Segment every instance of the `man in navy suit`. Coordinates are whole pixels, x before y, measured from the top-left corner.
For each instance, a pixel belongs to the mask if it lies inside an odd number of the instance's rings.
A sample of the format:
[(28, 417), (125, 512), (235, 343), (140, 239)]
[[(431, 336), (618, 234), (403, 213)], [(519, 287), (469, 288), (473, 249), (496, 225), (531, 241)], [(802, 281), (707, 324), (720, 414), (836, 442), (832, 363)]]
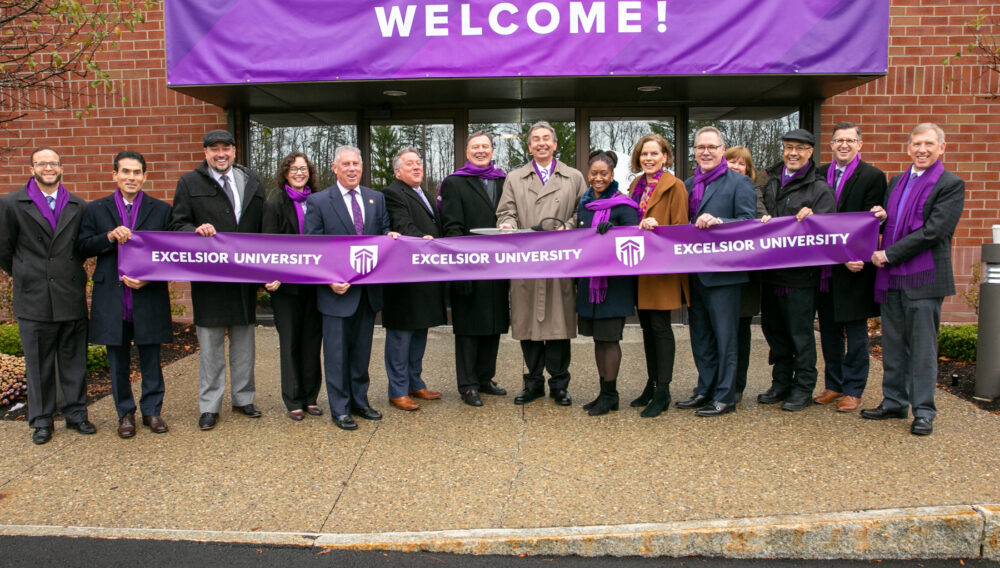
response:
[(910, 432), (915, 435), (929, 435), (933, 432), (932, 422), (936, 415), (935, 396), (937, 373), (937, 335), (943, 298), (955, 293), (951, 256), (951, 241), (964, 207), (964, 182), (943, 167), (940, 159), (945, 150), (945, 135), (940, 127), (932, 123), (921, 123), (909, 134), (908, 151), (913, 166), (891, 179), (883, 207), (874, 207), (875, 216), (884, 221), (882, 249), (873, 252), (872, 261), (878, 268), (875, 284), (876, 299), (881, 305), (883, 364), (883, 400), (876, 408), (861, 410), (861, 416), (868, 419), (906, 418), (910, 406), (914, 416)]
[[(382, 309), (382, 286), (372, 285), (353, 286), (348, 283), (331, 283), (317, 288), (317, 307), (323, 315), (323, 341), (324, 365), (329, 403), (335, 424), (346, 431), (358, 428), (351, 414), (370, 420), (381, 420), (382, 414), (368, 403), (369, 367), (375, 314)], [(390, 222), (383, 195), (379, 192), (360, 185), (362, 165), (359, 149), (342, 145), (336, 149), (332, 168), (338, 182), (327, 190), (309, 195), (303, 233), (318, 235), (388, 235), (395, 239), (400, 235), (390, 231)]]
[(119, 419), (118, 436), (128, 439), (136, 434), (135, 405), (130, 380), (130, 347), (134, 341), (138, 350), (142, 381), (140, 403), (143, 424), (155, 433), (165, 433), (169, 429), (160, 414), (165, 388), (160, 361), (160, 345), (172, 341), (172, 332), (168, 283), (138, 280), (118, 272), (118, 247), (131, 239), (133, 230), (168, 231), (171, 221), (171, 206), (141, 191), (147, 177), (145, 157), (134, 151), (121, 151), (115, 157), (113, 178), (119, 188), (114, 193), (91, 203), (85, 211), (76, 245), (78, 253), (83, 257), (97, 256), (97, 264), (94, 272), (89, 339), (93, 343), (107, 345), (113, 396)]
[[(698, 382), (692, 397), (674, 404), (679, 408), (698, 408), (695, 414), (706, 417), (719, 416), (735, 410), (737, 392), (733, 389), (737, 368), (737, 334), (742, 284), (748, 281), (748, 274), (741, 272), (690, 274), (691, 304), (689, 309), (691, 345), (698, 373)], [(698, 229), (707, 230), (722, 223), (753, 219), (756, 211), (756, 195), (750, 178), (729, 169), (724, 158), (725, 144), (719, 129), (710, 126), (699, 129), (695, 137), (695, 157), (698, 164), (695, 175), (685, 181), (689, 196), (689, 217)]]

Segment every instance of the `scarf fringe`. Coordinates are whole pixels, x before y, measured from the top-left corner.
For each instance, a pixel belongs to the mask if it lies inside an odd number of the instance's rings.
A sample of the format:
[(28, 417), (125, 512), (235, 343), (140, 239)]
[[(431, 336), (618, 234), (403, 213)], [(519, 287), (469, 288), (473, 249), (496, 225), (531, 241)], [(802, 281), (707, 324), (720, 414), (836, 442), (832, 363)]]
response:
[(603, 276), (591, 277), (589, 285), (589, 300), (591, 303), (598, 304), (602, 303), (606, 300), (607, 290), (607, 278)]

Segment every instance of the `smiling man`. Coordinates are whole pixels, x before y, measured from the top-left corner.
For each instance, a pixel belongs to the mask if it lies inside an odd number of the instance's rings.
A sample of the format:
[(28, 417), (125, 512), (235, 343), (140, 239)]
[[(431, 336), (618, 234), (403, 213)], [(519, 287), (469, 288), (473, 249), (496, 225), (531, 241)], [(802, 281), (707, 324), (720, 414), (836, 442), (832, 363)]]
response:
[(861, 416), (868, 419), (906, 418), (911, 407), (913, 411), (912, 435), (932, 434), (936, 408), (934, 401), (937, 375), (937, 335), (943, 298), (955, 294), (951, 255), (951, 240), (964, 208), (964, 182), (943, 167), (941, 160), (946, 148), (945, 133), (934, 123), (921, 123), (910, 134), (907, 150), (912, 166), (891, 180), (883, 206), (873, 208), (875, 215), (884, 222), (882, 248), (873, 253), (871, 260), (878, 268), (875, 284), (875, 295), (881, 306), (883, 363), (883, 399), (877, 408), (861, 410)]

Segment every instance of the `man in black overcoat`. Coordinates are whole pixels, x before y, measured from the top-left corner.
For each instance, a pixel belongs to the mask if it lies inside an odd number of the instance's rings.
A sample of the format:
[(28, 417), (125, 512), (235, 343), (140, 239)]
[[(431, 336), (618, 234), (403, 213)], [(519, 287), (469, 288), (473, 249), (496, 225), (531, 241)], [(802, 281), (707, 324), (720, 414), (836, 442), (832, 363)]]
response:
[(89, 342), (107, 346), (113, 396), (119, 419), (118, 434), (121, 438), (130, 438), (136, 434), (135, 405), (130, 380), (130, 364), (131, 344), (135, 343), (138, 351), (141, 375), (141, 394), (139, 407), (142, 415), (142, 423), (155, 433), (165, 433), (169, 429), (160, 414), (165, 389), (160, 360), (160, 344), (172, 342), (172, 331), (168, 282), (138, 280), (118, 272), (118, 247), (131, 239), (134, 230), (163, 231), (169, 229), (171, 209), (168, 204), (142, 191), (147, 175), (145, 158), (134, 151), (121, 151), (115, 157), (113, 178), (119, 188), (114, 193), (89, 204), (82, 220), (76, 247), (82, 257), (98, 257), (93, 279)]

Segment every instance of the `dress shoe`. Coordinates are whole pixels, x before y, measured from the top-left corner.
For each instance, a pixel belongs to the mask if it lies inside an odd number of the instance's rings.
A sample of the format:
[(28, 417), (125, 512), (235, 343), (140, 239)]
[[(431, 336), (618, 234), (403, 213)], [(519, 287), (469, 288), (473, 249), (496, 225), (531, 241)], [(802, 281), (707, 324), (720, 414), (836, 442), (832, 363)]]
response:
[(209, 430), (215, 427), (218, 415), (217, 413), (201, 413), (198, 423), (200, 430)]
[(507, 395), (507, 391), (503, 388), (498, 385), (495, 381), (490, 381), (479, 386), (478, 392), (482, 394), (492, 395), (503, 396)]
[(691, 398), (677, 402), (673, 405), (678, 408), (685, 409), (700, 408), (712, 402), (708, 396), (695, 394)]
[(129, 413), (121, 417), (117, 431), (118, 437), (125, 439), (133, 437), (136, 433), (136, 429), (134, 413)]
[(262, 413), (253, 403), (242, 406), (233, 406), (233, 412), (240, 412), (246, 416), (254, 418), (260, 417)]
[(600, 394), (594, 405), (588, 409), (588, 415), (593, 416), (599, 416), (607, 414), (611, 411), (617, 411), (619, 408), (619, 394), (617, 390), (617, 381), (606, 381), (602, 380), (600, 383)]
[(873, 420), (883, 420), (892, 418), (903, 419), (907, 418), (908, 414), (908, 410), (904, 408), (887, 410), (881, 404), (877, 407), (872, 409), (866, 409), (859, 411), (862, 418)]
[(306, 413), (310, 415), (316, 416), (320, 416), (323, 414), (323, 410), (319, 406), (315, 405), (307, 405), (305, 408)]
[(550, 396), (554, 401), (557, 405), (564, 406), (570, 406), (572, 402), (571, 398), (567, 390), (563, 389), (554, 389), (550, 391)]
[(837, 404), (837, 412), (851, 412), (858, 409), (861, 401), (859, 397), (848, 396), (843, 397)]
[(653, 418), (658, 416), (669, 409), (672, 398), (669, 391), (670, 382), (657, 382), (652, 399), (640, 413), (640, 417), (647, 418)]
[(483, 406), (483, 402), (477, 390), (468, 390), (460, 394), (464, 403), (470, 406), (477, 407)]
[(365, 407), (363, 408), (351, 408), (350, 414), (369, 420), (382, 420), (382, 414), (378, 411), (370, 407)]
[(735, 404), (728, 404), (718, 401), (713, 401), (708, 404), (696, 410), (694, 415), (705, 417), (711, 417), (724, 415), (735, 411)]
[(300, 409), (296, 409), (288, 412), (288, 417), (295, 421), (301, 421), (305, 418), (305, 414), (304, 410)]
[(813, 405), (814, 401), (810, 394), (796, 394), (788, 397), (781, 406), (782, 410), (794, 412), (802, 411)]
[(350, 415), (338, 415), (333, 417), (333, 422), (340, 428), (344, 430), (356, 430), (358, 427), (358, 425)]
[(413, 411), (417, 410), (421, 407), (408, 396), (403, 396), (401, 397), (393, 398), (389, 399), (390, 403), (397, 408), (404, 411)]
[(40, 427), (36, 428), (32, 434), (32, 439), (33, 443), (37, 445), (41, 445), (49, 442), (52, 436), (52, 431), (51, 427)]
[(921, 436), (926, 436), (932, 434), (933, 431), (932, 420), (928, 418), (918, 417), (913, 420), (911, 427), (911, 434)]
[(649, 404), (653, 397), (654, 391), (655, 391), (656, 381), (650, 378), (648, 379), (644, 388), (640, 395), (629, 403), (631, 407), (643, 407)]
[(92, 423), (85, 419), (78, 422), (72, 422), (67, 420), (66, 425), (68, 429), (75, 430), (80, 433), (89, 435), (97, 432), (96, 427)]
[(435, 400), (441, 398), (441, 393), (436, 391), (432, 391), (426, 388), (425, 388), (409, 392), (410, 397), (413, 397), (424, 400)]
[(514, 397), (514, 404), (521, 405), (529, 403), (539, 398), (544, 396), (544, 389), (533, 390), (531, 389), (524, 389)]
[(835, 401), (840, 398), (844, 396), (842, 393), (837, 392), (830, 389), (825, 389), (823, 393), (818, 396), (814, 397), (814, 402), (818, 404), (828, 404)]
[(777, 390), (774, 386), (767, 391), (758, 395), (757, 400), (759, 404), (775, 404), (784, 401), (790, 395), (790, 391), (783, 391)]
[(160, 434), (168, 432), (169, 429), (165, 421), (158, 415), (152, 415), (146, 416), (144, 415), (142, 419), (143, 424), (149, 428), (154, 433)]

